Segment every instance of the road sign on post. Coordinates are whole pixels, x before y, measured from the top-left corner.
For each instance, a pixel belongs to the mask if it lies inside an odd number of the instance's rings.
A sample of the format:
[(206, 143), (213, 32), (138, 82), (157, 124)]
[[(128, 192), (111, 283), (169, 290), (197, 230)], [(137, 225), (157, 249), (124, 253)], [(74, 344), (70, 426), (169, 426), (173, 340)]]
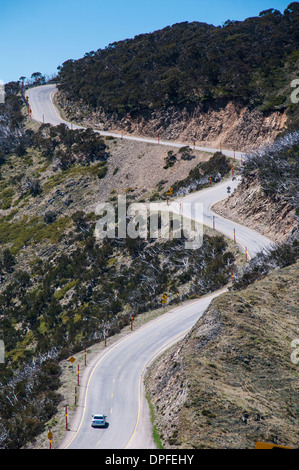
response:
[(173, 188), (171, 188), (166, 192), (167, 200), (167, 206), (168, 204), (168, 197), (173, 194)]
[(168, 295), (164, 294), (162, 296), (162, 302), (163, 304), (167, 303), (167, 296)]

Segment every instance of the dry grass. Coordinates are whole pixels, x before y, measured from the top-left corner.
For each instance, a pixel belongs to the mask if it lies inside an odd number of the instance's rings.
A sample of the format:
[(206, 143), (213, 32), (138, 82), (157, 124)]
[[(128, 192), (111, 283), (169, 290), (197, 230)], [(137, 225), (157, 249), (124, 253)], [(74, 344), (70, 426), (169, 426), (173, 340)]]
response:
[(290, 357), (292, 351), (291, 340), (299, 337), (298, 320), (299, 311), (298, 294), (298, 274), (299, 262), (297, 264), (273, 273), (262, 280), (237, 293), (226, 293), (215, 299), (202, 318), (193, 329), (186, 341), (165, 354), (154, 366), (148, 379), (148, 389), (151, 401), (155, 408), (156, 423), (165, 448), (254, 448), (256, 441), (265, 441), (293, 447), (298, 447), (298, 393), (299, 383), (298, 364), (293, 364)]

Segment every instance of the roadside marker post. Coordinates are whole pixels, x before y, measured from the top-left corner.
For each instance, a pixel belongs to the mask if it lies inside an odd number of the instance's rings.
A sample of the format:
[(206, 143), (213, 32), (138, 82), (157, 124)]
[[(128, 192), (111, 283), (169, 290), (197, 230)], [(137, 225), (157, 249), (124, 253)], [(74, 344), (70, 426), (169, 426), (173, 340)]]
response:
[(86, 350), (86, 346), (85, 345), (84, 352), (84, 364), (86, 367), (86, 354), (87, 354)]
[(51, 428), (49, 428), (48, 433), (49, 445), (49, 449), (51, 449), (51, 443), (53, 436), (53, 432), (52, 434)]
[(235, 228), (234, 231), (234, 243), (236, 243), (236, 237)]
[(65, 422), (66, 430), (68, 430), (67, 421), (67, 405), (65, 405)]
[(79, 365), (78, 363), (77, 377), (77, 383), (79, 386)]
[(105, 345), (106, 347), (107, 337), (107, 329), (105, 326), (105, 336), (104, 334), (105, 338)]
[(133, 314), (131, 314), (131, 332), (133, 328)]
[(215, 216), (213, 216), (213, 228), (215, 231)]
[(77, 391), (76, 386), (75, 388), (75, 400), (74, 404), (76, 405)]

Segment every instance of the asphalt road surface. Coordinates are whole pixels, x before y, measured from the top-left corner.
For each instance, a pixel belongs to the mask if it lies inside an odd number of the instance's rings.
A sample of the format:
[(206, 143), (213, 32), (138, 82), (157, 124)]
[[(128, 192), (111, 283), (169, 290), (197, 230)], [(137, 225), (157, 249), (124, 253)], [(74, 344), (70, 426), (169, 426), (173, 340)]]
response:
[[(175, 307), (160, 317), (133, 331), (117, 342), (107, 347), (85, 371), (81, 379), (81, 395), (77, 413), (58, 448), (67, 449), (150, 449), (155, 448), (152, 438), (152, 429), (147, 401), (144, 396), (143, 379), (145, 371), (154, 358), (186, 335), (204, 312), (212, 299), (223, 292), (224, 290)], [(271, 240), (248, 228), (219, 216), (211, 211), (211, 206), (217, 201), (228, 196), (227, 187), (230, 186), (232, 192), (240, 182), (239, 178), (231, 178), (207, 189), (176, 199), (176, 211), (189, 217), (191, 213), (191, 207), (195, 204), (201, 205), (203, 212), (203, 223), (213, 228), (213, 215), (216, 230), (236, 241), (243, 252), (247, 251), (249, 257), (255, 256), (261, 249), (272, 245)], [(46, 85), (30, 89), (27, 93), (32, 111), (32, 118), (37, 121), (56, 125), (63, 123), (74, 129), (80, 127), (62, 120), (52, 100), (56, 89), (55, 85)], [(95, 429), (91, 427), (91, 417), (97, 413), (104, 413), (107, 417), (107, 427)], [(140, 141), (144, 141), (157, 144), (157, 140), (102, 132), (99, 133)], [(160, 145), (182, 146), (187, 144), (159, 141)], [(196, 147), (196, 149), (212, 152), (220, 149)], [(222, 150), (227, 156), (233, 156), (233, 152), (229, 150)], [(235, 157), (240, 158), (242, 153), (236, 152)]]
[[(70, 428), (59, 448), (78, 449), (123, 449), (127, 448), (148, 449), (155, 448), (151, 435), (152, 431), (147, 404), (143, 391), (143, 377), (146, 369), (152, 360), (164, 350), (182, 338), (196, 322), (208, 306), (212, 298), (220, 294), (217, 292), (198, 300), (186, 303), (180, 307), (176, 307), (137, 330), (129, 333), (122, 339), (108, 348), (89, 369), (85, 381), (82, 385), (84, 392), (75, 422), (70, 424)], [(91, 427), (91, 416), (97, 413), (104, 413), (107, 417), (108, 427), (95, 429)]]

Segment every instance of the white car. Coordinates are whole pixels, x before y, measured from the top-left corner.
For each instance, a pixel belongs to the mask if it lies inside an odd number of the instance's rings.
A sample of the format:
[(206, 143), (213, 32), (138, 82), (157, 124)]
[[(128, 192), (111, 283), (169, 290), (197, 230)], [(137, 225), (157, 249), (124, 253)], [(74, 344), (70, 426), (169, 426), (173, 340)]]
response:
[(91, 426), (94, 427), (105, 427), (106, 425), (106, 416), (102, 414), (95, 414), (97, 415), (92, 415), (92, 421)]

